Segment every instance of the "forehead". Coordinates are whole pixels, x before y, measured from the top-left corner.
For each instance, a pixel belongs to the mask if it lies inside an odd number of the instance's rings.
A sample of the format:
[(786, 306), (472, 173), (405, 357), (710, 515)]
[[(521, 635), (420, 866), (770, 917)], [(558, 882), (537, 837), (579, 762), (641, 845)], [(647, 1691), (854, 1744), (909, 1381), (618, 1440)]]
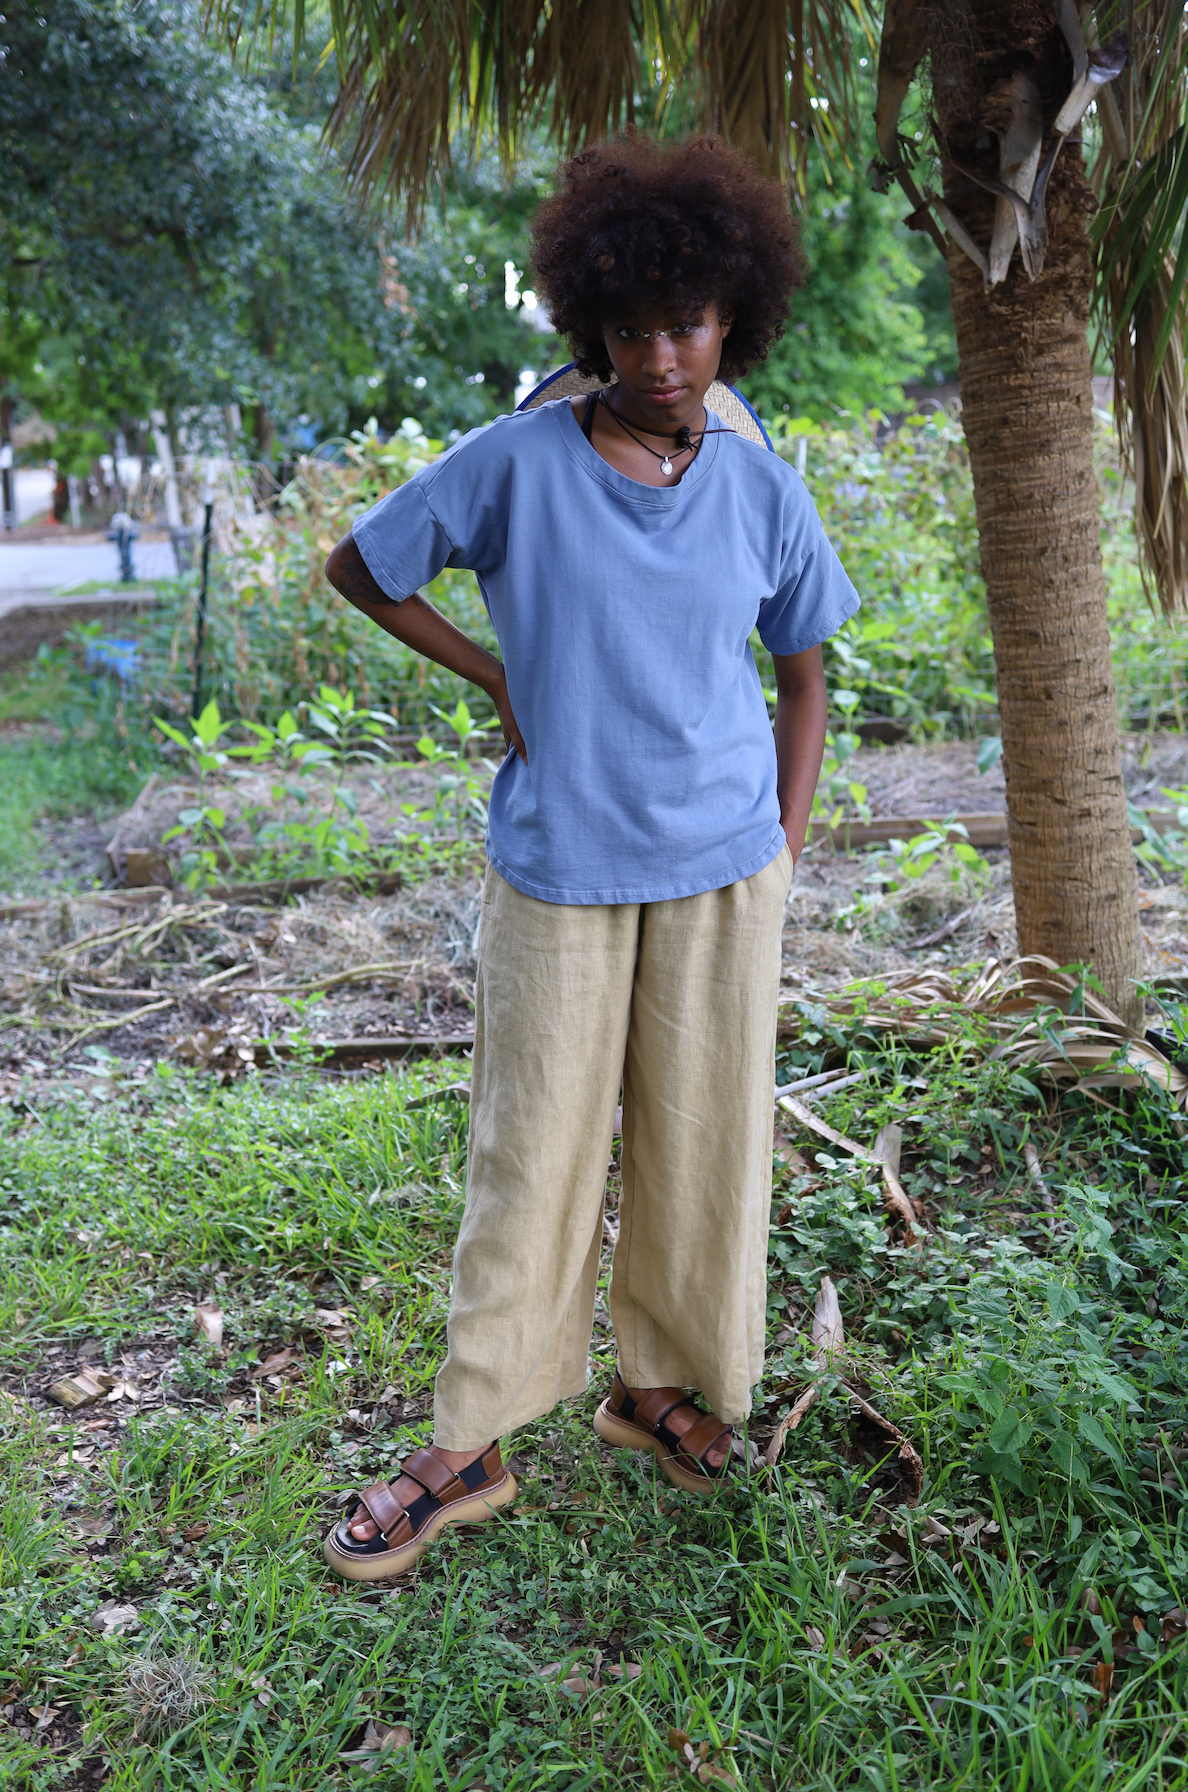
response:
[(713, 310), (712, 304), (687, 302), (676, 304), (662, 299), (649, 304), (641, 304), (615, 312), (605, 320), (617, 326), (627, 325), (644, 330), (662, 330), (678, 324), (698, 321)]

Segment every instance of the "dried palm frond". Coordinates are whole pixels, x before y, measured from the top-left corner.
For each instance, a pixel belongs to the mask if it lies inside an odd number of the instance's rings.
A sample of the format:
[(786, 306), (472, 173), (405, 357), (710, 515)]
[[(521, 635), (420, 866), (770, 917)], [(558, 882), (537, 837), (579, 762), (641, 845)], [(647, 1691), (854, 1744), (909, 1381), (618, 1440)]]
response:
[(1123, 29), (1129, 37), (1129, 59), (1114, 89), (1104, 89), (1097, 102), (1102, 141), (1092, 172), (1100, 207), (1093, 229), (1097, 261), (1095, 309), (1101, 339), (1113, 357), (1116, 379), (1115, 410), (1122, 452), (1136, 484), (1136, 517), (1148, 594), (1169, 618), (1188, 607), (1188, 375), (1184, 358), (1188, 327), (1188, 243), (1183, 226), (1188, 204), (1188, 29), (1183, 8), (1158, 0), (1110, 0), (1094, 8), (1099, 38)]
[(727, 137), (770, 173), (794, 178), (802, 198), (806, 187), (808, 143), (814, 136), (826, 147), (842, 154), (858, 133), (860, 106), (854, 84), (853, 46), (875, 51), (877, 40), (871, 9), (860, 0), (685, 0), (683, 40), (688, 51), (685, 69), (672, 68), (673, 77), (697, 80), (700, 124)]
[[(450, 170), (451, 144), (464, 132), (473, 153), (482, 142), (495, 142), (506, 167), (515, 164), (532, 130), (547, 121), (555, 138), (569, 151), (631, 123), (638, 93), (657, 92), (661, 105), (679, 89), (690, 92), (697, 124), (726, 134), (773, 174), (798, 174), (802, 192), (809, 137), (842, 155), (860, 133), (861, 109), (854, 86), (852, 45), (875, 49), (877, 37), (871, 0), (609, 0), (330, 0), (330, 43), (341, 77), (328, 128), (331, 137), (346, 144), (348, 176), (357, 197), (400, 193), (415, 218), (431, 185)], [(306, 33), (305, 0), (264, 0), (205, 0), (204, 21), (231, 44), (272, 42), (291, 23), (297, 44)]]
[[(866, 1032), (895, 1035), (921, 1050), (950, 1044), (964, 1036), (971, 1049), (1018, 1072), (1037, 1071), (1052, 1083), (1092, 1090), (1152, 1086), (1169, 1095), (1178, 1107), (1188, 1107), (1188, 1076), (1143, 1035), (1132, 1029), (1090, 990), (1047, 958), (1037, 955), (1004, 967), (992, 960), (968, 987), (943, 973), (907, 972), (892, 978), (855, 983), (836, 995), (791, 998), (816, 1019), (820, 1011)], [(778, 1035), (793, 1039), (805, 1022), (783, 1001)]]
[(542, 106), (551, 97), (551, 134), (571, 154), (588, 138), (604, 136), (621, 121), (629, 123), (634, 120), (634, 98), (641, 79), (641, 56), (665, 47), (663, 16), (644, 21), (643, 41), (637, 45), (634, 33), (636, 10), (633, 0), (556, 0), (548, 12), (531, 67), (531, 97)]

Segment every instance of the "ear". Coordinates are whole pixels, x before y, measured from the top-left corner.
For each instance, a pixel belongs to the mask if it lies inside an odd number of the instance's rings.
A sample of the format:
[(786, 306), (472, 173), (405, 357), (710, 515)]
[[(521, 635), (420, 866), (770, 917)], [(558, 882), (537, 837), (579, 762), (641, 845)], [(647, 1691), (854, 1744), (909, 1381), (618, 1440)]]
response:
[(723, 340), (730, 332), (735, 319), (735, 314), (731, 308), (727, 307), (720, 310), (719, 315), (719, 326)]

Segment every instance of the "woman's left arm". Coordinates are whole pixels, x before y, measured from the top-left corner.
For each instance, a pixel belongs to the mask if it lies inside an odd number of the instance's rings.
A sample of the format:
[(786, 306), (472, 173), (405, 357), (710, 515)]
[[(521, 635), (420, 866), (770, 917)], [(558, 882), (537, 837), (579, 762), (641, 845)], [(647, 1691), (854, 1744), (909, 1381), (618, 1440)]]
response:
[(777, 761), (777, 788), (782, 824), (795, 862), (805, 844), (808, 822), (824, 752), (827, 717), (827, 694), (820, 645), (797, 654), (773, 656), (777, 690), (774, 730)]

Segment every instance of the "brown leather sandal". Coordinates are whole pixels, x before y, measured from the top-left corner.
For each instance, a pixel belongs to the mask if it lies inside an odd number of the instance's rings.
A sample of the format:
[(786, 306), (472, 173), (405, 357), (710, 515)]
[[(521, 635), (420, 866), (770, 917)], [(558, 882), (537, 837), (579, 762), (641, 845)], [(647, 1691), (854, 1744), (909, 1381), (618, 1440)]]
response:
[[(518, 1496), (516, 1479), (503, 1466), (497, 1440), (472, 1464), (455, 1474), (429, 1447), (417, 1450), (400, 1468), (425, 1491), (407, 1508), (400, 1504), (388, 1482), (379, 1481), (348, 1501), (348, 1514), (324, 1541), (325, 1560), (336, 1573), (351, 1581), (374, 1581), (407, 1572), (448, 1524), (483, 1522)], [(351, 1536), (349, 1528), (360, 1505), (378, 1527), (377, 1535), (365, 1543)]]
[[(703, 1496), (726, 1476), (732, 1462), (729, 1454), (721, 1465), (714, 1467), (704, 1460), (710, 1449), (724, 1438), (733, 1438), (733, 1427), (702, 1411), (692, 1398), (676, 1387), (651, 1388), (638, 1402), (631, 1397), (616, 1370), (610, 1396), (599, 1406), (593, 1421), (598, 1436), (614, 1447), (653, 1451), (662, 1472), (677, 1487)], [(698, 1414), (696, 1422), (681, 1436), (664, 1423), (668, 1416), (681, 1406), (689, 1406)]]

